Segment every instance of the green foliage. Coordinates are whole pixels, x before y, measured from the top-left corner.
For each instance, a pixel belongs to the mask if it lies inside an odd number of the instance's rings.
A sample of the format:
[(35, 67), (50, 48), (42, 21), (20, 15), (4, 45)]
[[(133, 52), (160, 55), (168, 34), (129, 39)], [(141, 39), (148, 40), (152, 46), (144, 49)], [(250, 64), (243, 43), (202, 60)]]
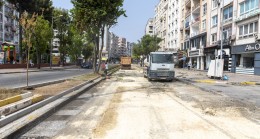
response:
[[(104, 41), (103, 42), (104, 36), (104, 31), (105, 27), (109, 28), (117, 23), (117, 19), (122, 15), (126, 16), (125, 15), (125, 12), (122, 7), (123, 5), (123, 0), (94, 0), (96, 1), (90, 0), (72, 0), (72, 2), (75, 8), (72, 10), (73, 18), (75, 21), (77, 28), (82, 32), (86, 32), (91, 40), (95, 45), (93, 54), (94, 64), (95, 66), (98, 56), (100, 60), (103, 47)], [(102, 37), (101, 49), (99, 49), (99, 43), (100, 45), (99, 39), (101, 35), (101, 39)], [(94, 71), (97, 72), (98, 70), (94, 65)]]
[(84, 57), (85, 60), (89, 59), (93, 54), (94, 47), (95, 47), (93, 43), (90, 43), (85, 46), (87, 47), (84, 47), (82, 53)]
[(32, 40), (33, 44), (33, 50), (35, 50), (37, 58), (37, 63), (39, 67), (37, 68), (40, 68), (40, 63), (41, 55), (45, 53), (49, 45), (49, 40), (51, 40), (52, 36), (52, 30), (48, 21), (43, 18), (43, 16), (38, 16), (36, 20), (36, 24), (35, 29), (34, 31)]
[(59, 38), (60, 42), (59, 50), (60, 54), (60, 58), (63, 65), (65, 61), (64, 60), (66, 54), (67, 56), (69, 49), (69, 48), (72, 43), (72, 38), (73, 34), (70, 29), (70, 25), (71, 21), (68, 10), (62, 9), (54, 9), (54, 28), (58, 30), (58, 33), (56, 37)]
[(155, 36), (146, 35), (141, 38), (141, 42), (140, 40), (137, 44), (134, 44), (133, 53), (135, 57), (146, 56), (151, 52), (157, 51), (160, 48), (158, 44), (162, 41), (162, 39), (156, 36)]
[(43, 15), (48, 21), (51, 21), (51, 17), (53, 8), (52, 5), (52, 1), (50, 0), (6, 0), (9, 2), (15, 5), (16, 9), (21, 12), (27, 11), (30, 15), (31, 14), (35, 13), (39, 15)]
[(75, 62), (76, 62), (76, 60), (81, 56), (82, 48), (83, 50), (83, 45), (84, 41), (83, 43), (84, 36), (83, 36), (80, 34), (79, 33), (76, 29), (75, 26), (74, 27), (72, 23), (70, 26), (70, 32), (72, 36), (71, 39), (71, 43), (69, 47), (68, 48), (68, 53), (71, 57), (71, 60)]

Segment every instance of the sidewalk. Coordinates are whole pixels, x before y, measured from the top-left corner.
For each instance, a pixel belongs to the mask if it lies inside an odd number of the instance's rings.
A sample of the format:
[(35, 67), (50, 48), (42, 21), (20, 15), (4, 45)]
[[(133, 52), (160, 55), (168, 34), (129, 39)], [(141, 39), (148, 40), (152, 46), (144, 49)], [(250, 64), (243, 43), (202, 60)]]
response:
[(207, 71), (191, 70), (184, 69), (180, 68), (175, 68), (175, 73), (177, 78), (183, 79), (194, 82), (209, 83), (224, 83), (229, 84), (246, 85), (260, 85), (260, 76), (254, 75), (248, 75), (232, 73), (228, 72), (223, 72), (225, 73), (223, 74), (228, 76), (228, 80), (226, 81), (218, 79), (210, 79), (207, 75)]
[[(56, 67), (52, 67), (50, 70), (50, 67), (41, 67), (40, 69), (34, 68), (29, 68), (28, 71), (31, 72), (47, 71), (58, 70), (62, 70), (67, 69), (74, 68), (77, 66), (73, 65), (72, 66)], [(22, 73), (27, 72), (27, 69), (25, 68), (18, 68), (16, 69), (0, 69), (0, 74), (7, 74), (18, 73)]]

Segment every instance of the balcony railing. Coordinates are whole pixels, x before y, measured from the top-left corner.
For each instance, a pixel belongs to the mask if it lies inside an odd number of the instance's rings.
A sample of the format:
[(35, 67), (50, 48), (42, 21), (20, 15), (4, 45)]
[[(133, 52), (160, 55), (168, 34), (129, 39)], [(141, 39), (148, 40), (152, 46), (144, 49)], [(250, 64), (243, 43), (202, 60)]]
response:
[(193, 37), (200, 34), (198, 30), (197, 32), (192, 33), (191, 36), (192, 37)]
[(192, 24), (196, 24), (195, 23), (200, 21), (200, 17), (198, 17), (192, 20)]
[(189, 39), (191, 37), (189, 35), (185, 35), (185, 40)]
[(187, 4), (192, 1), (190, 0), (185, 0), (185, 4)]
[(193, 11), (197, 9), (200, 5), (200, 3), (197, 4), (192, 7), (192, 9)]
[(191, 10), (189, 10), (185, 13), (185, 17), (186, 17), (191, 14)]

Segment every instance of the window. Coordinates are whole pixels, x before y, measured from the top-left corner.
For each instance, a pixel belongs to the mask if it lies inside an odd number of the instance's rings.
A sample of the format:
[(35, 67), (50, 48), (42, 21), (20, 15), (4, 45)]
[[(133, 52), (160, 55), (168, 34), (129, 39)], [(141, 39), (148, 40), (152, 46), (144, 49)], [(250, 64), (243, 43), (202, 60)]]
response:
[(217, 8), (218, 4), (218, 1), (216, 0), (212, 0), (212, 9), (213, 9)]
[(218, 21), (217, 16), (218, 15), (216, 15), (212, 17), (212, 27), (218, 26), (217, 25)]
[(233, 17), (233, 7), (231, 6), (226, 8), (225, 8), (223, 12), (223, 20), (227, 20)]
[(206, 28), (206, 19), (202, 21), (202, 30), (205, 30)]
[(206, 2), (203, 6), (203, 15), (206, 15), (207, 10), (207, 6)]
[(259, 0), (247, 0), (241, 3), (240, 4), (240, 15), (242, 15), (250, 12), (258, 8), (259, 2)]
[(214, 43), (217, 42), (217, 33), (213, 33), (215, 34), (211, 34), (211, 40), (212, 44), (216, 44)]
[(241, 38), (252, 37), (256, 32), (257, 34), (258, 28), (258, 22), (255, 22), (251, 23), (239, 26), (239, 38)]

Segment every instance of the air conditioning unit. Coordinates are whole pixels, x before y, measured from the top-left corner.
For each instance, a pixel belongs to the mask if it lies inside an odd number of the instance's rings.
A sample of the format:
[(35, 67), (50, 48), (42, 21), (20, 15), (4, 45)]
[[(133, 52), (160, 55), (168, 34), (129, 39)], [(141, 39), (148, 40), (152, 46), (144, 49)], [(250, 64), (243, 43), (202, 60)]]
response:
[(260, 41), (260, 34), (254, 34), (255, 40), (256, 42)]

